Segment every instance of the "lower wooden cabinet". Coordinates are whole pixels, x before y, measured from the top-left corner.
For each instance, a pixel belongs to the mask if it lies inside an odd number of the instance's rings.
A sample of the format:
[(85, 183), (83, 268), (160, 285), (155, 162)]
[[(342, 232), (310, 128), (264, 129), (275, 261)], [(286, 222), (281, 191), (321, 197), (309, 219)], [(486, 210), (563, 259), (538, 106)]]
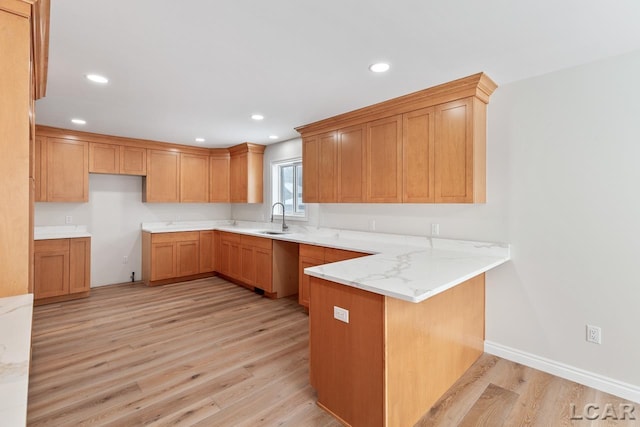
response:
[(89, 296), (90, 287), (90, 238), (38, 240), (34, 241), (34, 298), (37, 304), (41, 304)]
[(299, 285), (298, 298), (299, 304), (309, 308), (310, 292), (310, 276), (304, 274), (304, 269), (309, 267), (356, 258), (369, 255), (370, 254), (359, 252), (318, 246), (305, 244), (299, 244), (299, 277), (298, 281)]
[[(175, 279), (198, 275), (202, 272), (200, 258), (201, 252), (200, 248), (201, 232), (196, 231), (189, 232), (153, 233), (143, 232), (143, 250), (142, 269), (143, 281), (148, 285), (168, 283)], [(214, 245), (209, 242), (205, 242), (210, 248)], [(207, 234), (205, 234), (205, 240), (207, 240)], [(207, 272), (211, 273), (213, 269)]]

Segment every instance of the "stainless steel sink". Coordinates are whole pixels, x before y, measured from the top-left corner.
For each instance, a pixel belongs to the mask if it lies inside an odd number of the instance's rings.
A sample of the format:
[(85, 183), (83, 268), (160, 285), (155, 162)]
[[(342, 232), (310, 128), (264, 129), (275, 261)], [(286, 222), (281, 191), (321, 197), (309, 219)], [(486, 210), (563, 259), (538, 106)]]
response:
[(271, 235), (278, 235), (289, 234), (289, 232), (280, 231), (272, 230), (262, 230), (257, 232), (260, 234)]

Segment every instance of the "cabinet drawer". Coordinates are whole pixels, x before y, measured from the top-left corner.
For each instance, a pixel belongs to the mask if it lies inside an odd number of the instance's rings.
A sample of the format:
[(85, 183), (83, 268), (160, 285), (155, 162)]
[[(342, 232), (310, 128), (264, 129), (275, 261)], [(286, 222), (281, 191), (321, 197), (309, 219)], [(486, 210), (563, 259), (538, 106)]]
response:
[(191, 232), (178, 232), (156, 233), (152, 234), (152, 243), (174, 242), (183, 241), (199, 241), (199, 231), (193, 231)]
[(353, 251), (345, 250), (330, 248), (325, 248), (325, 261), (328, 263), (336, 262), (365, 256), (369, 255), (364, 253)]
[(48, 240), (34, 240), (34, 252), (42, 253), (43, 252), (48, 252), (69, 251), (69, 239), (52, 239)]
[(241, 235), (241, 244), (244, 246), (250, 246), (263, 249), (272, 250), (272, 239), (251, 236)]
[(224, 232), (220, 232), (220, 237), (223, 242), (239, 244), (241, 239), (240, 235), (234, 233)]
[(314, 259), (324, 260), (325, 256), (325, 248), (320, 246), (311, 245), (303, 244), (299, 244), (299, 256), (302, 257), (316, 258)]

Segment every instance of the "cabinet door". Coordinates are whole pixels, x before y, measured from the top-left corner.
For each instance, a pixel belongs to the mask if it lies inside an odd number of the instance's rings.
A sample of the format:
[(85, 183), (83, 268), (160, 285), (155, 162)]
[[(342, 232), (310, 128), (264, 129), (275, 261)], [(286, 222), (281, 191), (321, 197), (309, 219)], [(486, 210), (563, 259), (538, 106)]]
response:
[(246, 153), (237, 154), (231, 155), (230, 162), (230, 199), (231, 203), (247, 203), (248, 181), (248, 154)]
[(337, 262), (346, 260), (361, 257), (369, 255), (361, 252), (338, 249), (329, 248), (325, 248), (325, 262), (328, 263)]
[(319, 202), (324, 203), (333, 203), (337, 201), (337, 151), (336, 132), (330, 132), (318, 136), (318, 150), (319, 154), (318, 165), (318, 192)]
[(34, 242), (34, 298), (36, 299), (66, 295), (69, 293), (69, 239), (58, 239), (54, 240), (40, 240)]
[(254, 250), (255, 274), (255, 286), (268, 292), (273, 292), (273, 282), (272, 278), (273, 274), (272, 251), (273, 250), (255, 247)]
[(337, 170), (338, 176), (338, 202), (364, 202), (365, 180), (365, 173), (364, 136), (365, 132), (363, 124), (349, 128), (338, 130)]
[(39, 202), (46, 201), (46, 158), (46, 138), (35, 136), (34, 152), (34, 174), (35, 188), (34, 201)]
[(235, 279), (240, 280), (241, 276), (241, 246), (239, 241), (230, 242), (229, 261), (229, 276)]
[(309, 307), (310, 283), (310, 276), (304, 274), (304, 269), (306, 268), (324, 264), (324, 260), (313, 258), (300, 256), (299, 261), (299, 304), (305, 307)]
[(187, 154), (182, 153), (180, 156), (180, 202), (208, 203), (209, 199), (209, 157), (201, 155)]
[(199, 231), (200, 243), (200, 254), (199, 256), (200, 266), (199, 273), (205, 273), (214, 271), (214, 256), (215, 252), (214, 235), (214, 231)]
[(220, 239), (220, 251), (217, 260), (218, 260), (217, 265), (217, 271), (223, 275), (230, 276), (230, 261), (231, 249), (230, 242), (222, 237)]
[(198, 274), (200, 270), (199, 257), (200, 252), (198, 240), (191, 240), (189, 241), (180, 241), (176, 243), (177, 257), (177, 277), (183, 277)]
[(89, 172), (91, 173), (120, 174), (120, 146), (111, 144), (89, 143)]
[(91, 240), (90, 238), (74, 238), (69, 240), (69, 293), (86, 292), (90, 290), (90, 272)]
[(431, 203), (435, 202), (434, 168), (435, 108), (426, 108), (403, 115), (403, 134), (402, 138), (403, 150), (403, 202), (410, 203)]
[(46, 165), (47, 201), (52, 202), (88, 202), (88, 143), (81, 141), (52, 138), (48, 138), (46, 146)]
[(368, 123), (367, 128), (366, 146), (365, 150), (366, 156), (365, 172), (366, 194), (366, 202), (400, 203), (402, 199), (402, 115), (383, 119)]
[(218, 203), (229, 203), (230, 199), (230, 158), (228, 152), (210, 156), (209, 161), (210, 185), (209, 202)]
[(245, 283), (249, 285), (254, 285), (256, 276), (256, 268), (254, 256), (254, 247), (246, 245), (241, 245), (240, 251), (241, 255), (241, 271), (240, 280)]
[(155, 202), (178, 203), (180, 199), (179, 195), (180, 167), (180, 156), (178, 152), (155, 150), (149, 150), (147, 154), (147, 175), (145, 179), (145, 189), (144, 193), (146, 202)]
[(306, 203), (315, 203), (319, 202), (319, 141), (318, 136), (311, 136), (303, 139), (302, 161), (303, 165), (303, 201)]
[(125, 146), (121, 146), (120, 151), (120, 174), (146, 176), (147, 174), (147, 149), (143, 148)]
[(466, 203), (473, 202), (473, 131), (472, 102), (469, 98), (436, 106), (435, 111), (435, 203)]
[(152, 243), (151, 248), (151, 280), (153, 281), (173, 278), (178, 277), (177, 270), (177, 251), (175, 242), (168, 241), (164, 242)]

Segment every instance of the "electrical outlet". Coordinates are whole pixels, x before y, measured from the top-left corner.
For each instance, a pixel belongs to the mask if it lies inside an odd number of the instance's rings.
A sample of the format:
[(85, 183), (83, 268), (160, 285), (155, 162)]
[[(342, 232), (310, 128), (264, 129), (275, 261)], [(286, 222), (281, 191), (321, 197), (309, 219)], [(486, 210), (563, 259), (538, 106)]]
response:
[(593, 343), (597, 344), (601, 344), (602, 342), (602, 332), (600, 327), (586, 324), (586, 340)]
[(434, 236), (439, 236), (440, 232), (438, 223), (432, 223), (431, 226), (431, 235)]
[(72, 216), (68, 215), (69, 216), (65, 216), (65, 224), (72, 224), (73, 220)]
[(128, 256), (124, 256), (123, 259), (123, 264), (127, 264), (128, 262)]
[(334, 306), (334, 318), (345, 323), (349, 323), (349, 311), (343, 308), (336, 306)]

